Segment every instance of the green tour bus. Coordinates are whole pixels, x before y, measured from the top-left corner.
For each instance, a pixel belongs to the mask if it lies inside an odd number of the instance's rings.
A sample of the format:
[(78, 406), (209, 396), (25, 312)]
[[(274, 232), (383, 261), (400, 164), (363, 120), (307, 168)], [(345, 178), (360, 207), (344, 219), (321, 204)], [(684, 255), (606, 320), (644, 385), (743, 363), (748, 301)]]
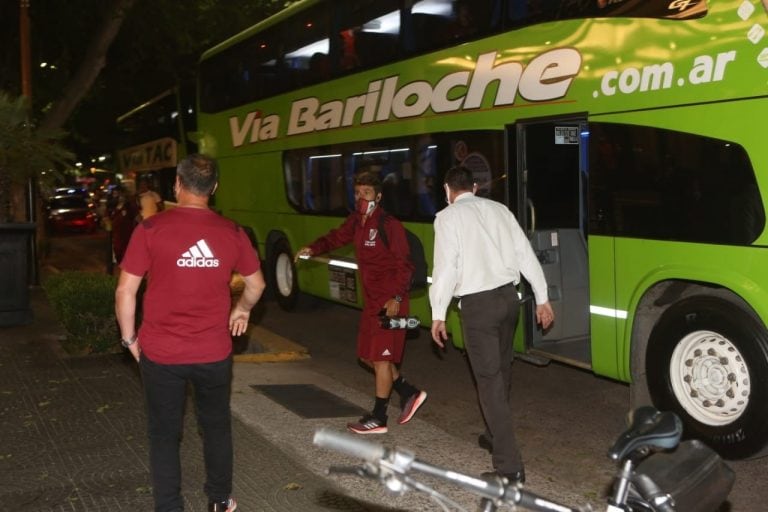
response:
[[(383, 184), (383, 207), (420, 238), (431, 266), (434, 216), (445, 204), (441, 179), (448, 168), (461, 163), (474, 171), (480, 194), (506, 204), (524, 227), (544, 268), (557, 323), (544, 333), (536, 326), (530, 290), (521, 282), (522, 321), (513, 343), (522, 358), (541, 363), (555, 359), (631, 385), (631, 406), (648, 403), (680, 414), (688, 436), (700, 438), (730, 458), (754, 457), (768, 451), (768, 246), (764, 207), (768, 193), (768, 36), (768, 0), (594, 0), (588, 1), (304, 0), (208, 50), (201, 56), (198, 89), (198, 122), (200, 150), (217, 158), (222, 169), (216, 207), (249, 229), (264, 261), (268, 281), (282, 307), (291, 308), (300, 291), (346, 304), (360, 305), (360, 286), (352, 248), (293, 264), (294, 251), (339, 224), (352, 208), (353, 174), (364, 169), (379, 171)], [(427, 294), (422, 289), (412, 294), (412, 309), (427, 326), (431, 321)], [(447, 320), (455, 345), (462, 347), (458, 317), (454, 309)]]

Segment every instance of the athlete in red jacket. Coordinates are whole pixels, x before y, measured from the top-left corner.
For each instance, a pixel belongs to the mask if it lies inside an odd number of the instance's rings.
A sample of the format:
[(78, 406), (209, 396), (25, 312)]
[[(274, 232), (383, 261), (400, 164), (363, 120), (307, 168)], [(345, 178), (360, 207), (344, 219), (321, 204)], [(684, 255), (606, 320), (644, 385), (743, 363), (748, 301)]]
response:
[[(401, 413), (397, 423), (407, 423), (426, 399), (427, 393), (416, 388), (406, 381), (399, 373), (398, 366), (402, 359), (405, 340), (405, 329), (382, 329), (380, 313), (386, 309), (386, 316), (406, 316), (409, 309), (408, 293), (413, 267), (409, 259), (409, 249), (404, 228), (398, 220), (387, 214), (382, 221), (383, 210), (378, 206), (381, 199), (381, 182), (375, 173), (365, 172), (355, 176), (355, 191), (356, 211), (349, 215), (342, 225), (297, 252), (296, 257), (317, 255), (353, 243), (363, 286), (364, 304), (357, 338), (357, 356), (375, 371), (375, 403), (371, 414), (365, 416), (355, 423), (348, 424), (348, 430), (361, 434), (375, 434), (387, 432), (387, 406), (393, 386), (401, 397)], [(378, 233), (381, 226), (386, 230), (386, 244)]]

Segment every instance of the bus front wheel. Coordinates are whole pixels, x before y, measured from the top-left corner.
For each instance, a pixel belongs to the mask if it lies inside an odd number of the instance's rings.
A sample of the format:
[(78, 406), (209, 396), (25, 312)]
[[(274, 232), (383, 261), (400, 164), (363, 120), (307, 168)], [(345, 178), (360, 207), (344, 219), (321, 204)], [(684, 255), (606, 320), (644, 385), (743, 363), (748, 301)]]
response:
[(768, 368), (768, 335), (759, 321), (735, 304), (719, 298), (707, 296), (692, 296), (672, 305), (663, 313), (650, 335), (646, 361), (648, 384), (654, 403), (660, 410), (672, 410), (680, 416), (684, 423), (686, 436), (704, 441), (726, 458), (737, 459), (760, 455), (768, 444)]
[(275, 297), (280, 307), (287, 311), (293, 310), (295, 308), (299, 292), (297, 277), (290, 246), (288, 242), (285, 238), (279, 238), (273, 245), (269, 264), (269, 268), (271, 279), (271, 286)]

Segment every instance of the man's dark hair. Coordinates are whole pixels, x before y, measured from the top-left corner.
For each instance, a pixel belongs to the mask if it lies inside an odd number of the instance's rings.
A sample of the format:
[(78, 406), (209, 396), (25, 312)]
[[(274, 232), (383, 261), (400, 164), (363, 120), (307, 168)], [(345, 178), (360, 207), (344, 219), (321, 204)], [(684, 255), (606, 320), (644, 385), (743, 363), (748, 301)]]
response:
[(444, 183), (448, 185), (450, 189), (456, 192), (459, 191), (472, 191), (475, 185), (475, 181), (471, 170), (463, 166), (457, 166), (449, 169), (445, 174)]
[(373, 187), (376, 194), (381, 193), (382, 189), (382, 184), (380, 179), (377, 173), (370, 171), (364, 171), (355, 175), (354, 185), (364, 185)]
[(183, 159), (177, 166), (177, 175), (182, 186), (189, 191), (196, 195), (205, 196), (211, 195), (218, 180), (218, 167), (214, 159), (205, 155), (197, 154), (192, 154)]

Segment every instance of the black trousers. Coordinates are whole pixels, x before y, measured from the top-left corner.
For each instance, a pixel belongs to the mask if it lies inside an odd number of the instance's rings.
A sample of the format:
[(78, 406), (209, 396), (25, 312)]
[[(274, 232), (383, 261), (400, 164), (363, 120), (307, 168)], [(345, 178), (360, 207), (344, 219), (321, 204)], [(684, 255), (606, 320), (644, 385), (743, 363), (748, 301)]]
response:
[(511, 367), (513, 356), (512, 339), (519, 316), (520, 303), (516, 287), (511, 283), (499, 288), (462, 297), (460, 314), (465, 347), (476, 383), (480, 407), (493, 444), (492, 463), (496, 470), (503, 473), (511, 473), (523, 470), (523, 464), (514, 432), (513, 410), (510, 399)]
[(198, 423), (202, 431), (206, 480), (203, 491), (212, 500), (223, 500), (229, 497), (232, 489), (233, 455), (230, 402), (232, 370), (232, 359), (228, 358), (219, 362), (200, 364), (168, 365), (155, 363), (143, 356), (139, 360), (145, 395), (150, 449), (150, 469), (156, 512), (183, 511), (183, 500), (180, 493), (181, 489), (180, 445), (183, 428), (183, 418), (186, 399), (187, 381), (192, 383)]

